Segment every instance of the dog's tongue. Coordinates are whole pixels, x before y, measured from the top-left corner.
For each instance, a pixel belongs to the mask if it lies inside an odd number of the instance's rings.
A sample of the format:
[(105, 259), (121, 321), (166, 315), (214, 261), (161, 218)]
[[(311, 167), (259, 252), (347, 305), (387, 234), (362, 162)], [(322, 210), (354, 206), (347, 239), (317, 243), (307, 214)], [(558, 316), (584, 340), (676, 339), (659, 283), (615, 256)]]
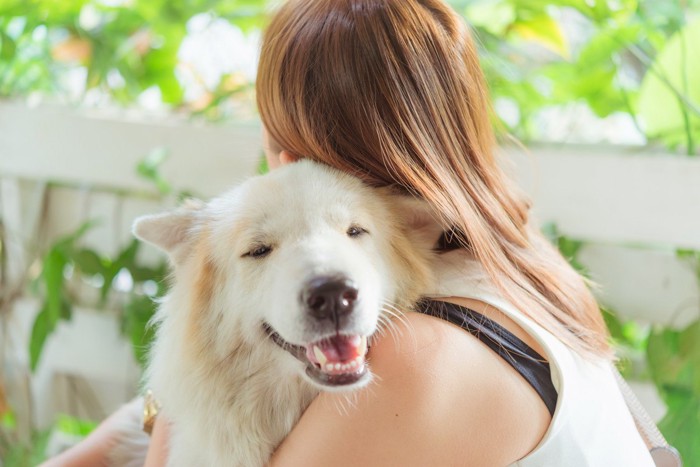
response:
[(322, 370), (333, 373), (354, 371), (356, 369), (360, 369), (364, 363), (364, 357), (367, 351), (367, 340), (365, 336), (353, 335), (349, 336), (341, 335), (337, 335), (311, 344), (306, 347), (306, 354), (308, 359), (313, 363), (318, 365)]

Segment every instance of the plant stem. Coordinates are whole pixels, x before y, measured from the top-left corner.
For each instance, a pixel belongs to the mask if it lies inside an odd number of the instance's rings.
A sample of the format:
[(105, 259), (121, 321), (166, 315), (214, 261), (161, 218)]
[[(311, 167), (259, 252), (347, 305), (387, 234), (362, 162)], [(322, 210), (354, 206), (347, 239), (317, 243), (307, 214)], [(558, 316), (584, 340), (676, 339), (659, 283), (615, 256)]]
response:
[(657, 69), (649, 56), (648, 56), (635, 45), (630, 45), (629, 50), (635, 57), (648, 67), (648, 71), (658, 77), (661, 81), (679, 100), (683, 104), (685, 108), (700, 116), (700, 107), (699, 107), (691, 101), (689, 97), (675, 87), (664, 74)]
[[(694, 144), (693, 131), (687, 109), (680, 101), (679, 103), (683, 117), (685, 133), (686, 133), (687, 147), (687, 155), (695, 155), (695, 148)], [(684, 33), (681, 29), (680, 35), (681, 53), (680, 66), (680, 70), (682, 82), (683, 92), (687, 94), (688, 92), (687, 65), (686, 67), (686, 42)]]
[(628, 91), (621, 86), (620, 87), (620, 91), (622, 95), (625, 106), (632, 119), (634, 125), (637, 130), (641, 135), (645, 135), (645, 132), (642, 127), (639, 121), (638, 117), (631, 104)]

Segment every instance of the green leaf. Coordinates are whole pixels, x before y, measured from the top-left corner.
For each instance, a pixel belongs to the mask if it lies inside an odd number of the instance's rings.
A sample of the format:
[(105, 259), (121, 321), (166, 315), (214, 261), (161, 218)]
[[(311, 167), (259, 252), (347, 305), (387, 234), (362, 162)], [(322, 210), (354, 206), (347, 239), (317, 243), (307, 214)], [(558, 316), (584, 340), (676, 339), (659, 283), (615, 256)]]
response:
[[(700, 55), (698, 55), (697, 46), (700, 42), (700, 19), (687, 25), (670, 39), (645, 75), (641, 85), (638, 106), (639, 115), (644, 124), (648, 136), (659, 139), (672, 146), (686, 144), (689, 153), (694, 150), (693, 145), (700, 141), (700, 84)], [(679, 98), (678, 92), (684, 97)]]
[(552, 222), (548, 222), (541, 226), (541, 230), (543, 234), (551, 243), (556, 244), (558, 240), (559, 234), (556, 224)]
[(579, 240), (575, 240), (569, 237), (564, 236), (560, 235), (558, 239), (558, 246), (561, 253), (567, 258), (574, 258), (578, 255), (579, 251), (583, 245), (583, 242)]
[(647, 361), (652, 378), (662, 397), (668, 405), (672, 404), (679, 393), (687, 393), (692, 396), (700, 399), (700, 320), (696, 320), (681, 331), (666, 328), (654, 330), (649, 337), (647, 349)]
[(616, 112), (632, 112), (630, 107), (636, 96), (636, 89), (622, 89), (620, 76), (626, 68), (624, 57), (628, 46), (642, 40), (645, 31), (637, 23), (618, 25), (611, 23), (598, 31), (589, 41), (585, 43), (576, 57), (570, 62), (561, 61), (544, 67), (542, 71), (543, 75), (550, 79), (552, 84), (552, 102), (564, 104), (584, 100), (597, 116), (604, 117)]
[(29, 351), (30, 355), (30, 367), (32, 371), (35, 371), (44, 346), (47, 338), (54, 329), (57, 322), (50, 314), (47, 307), (45, 306), (36, 317), (33, 326), (30, 341), (30, 347)]
[(665, 436), (669, 443), (678, 449), (685, 465), (690, 466), (695, 466), (700, 465), (700, 442), (698, 442), (698, 435), (700, 432), (700, 399), (690, 394), (682, 392), (672, 394), (668, 401), (669, 406), (667, 413), (659, 423), (658, 427)]
[(46, 289), (46, 311), (53, 324), (60, 318), (63, 301), (63, 287), (64, 281), (63, 272), (68, 260), (59, 247), (56, 246), (49, 251), (44, 260), (43, 269), (43, 276)]
[(679, 333), (679, 352), (686, 362), (686, 371), (691, 384), (693, 393), (700, 398), (700, 320), (697, 320)]
[(159, 192), (164, 195), (169, 194), (172, 190), (171, 186), (163, 177), (160, 172), (161, 165), (167, 160), (169, 153), (168, 149), (164, 147), (158, 147), (152, 151), (142, 160), (138, 164), (136, 169), (138, 174), (155, 185)]
[(129, 338), (132, 344), (132, 349), (137, 360), (144, 368), (147, 361), (148, 350), (155, 335), (153, 327), (149, 324), (156, 310), (156, 303), (148, 297), (142, 296), (135, 296), (125, 308), (124, 325), (124, 332)]
[(90, 421), (80, 419), (64, 414), (59, 414), (55, 423), (55, 429), (63, 433), (84, 438), (92, 432), (96, 427), (97, 423)]
[(609, 331), (611, 336), (614, 340), (619, 342), (624, 341), (625, 337), (623, 331), (623, 324), (616, 314), (605, 308), (601, 308), (601, 312), (607, 327)]
[(1, 414), (0, 415), (0, 428), (8, 430), (15, 430), (17, 425), (16, 415), (10, 410), (8, 410)]
[(497, 1), (489, 0), (487, 1), (481, 1), (469, 4), (465, 11), (465, 15), (471, 24), (482, 28), (497, 36), (503, 35), (516, 19), (516, 10), (512, 3), (505, 1)]
[(676, 256), (678, 259), (700, 260), (700, 250), (684, 249), (676, 249)]
[(181, 24), (175, 23), (162, 24), (158, 31), (162, 45), (158, 48), (150, 51), (144, 58), (144, 75), (143, 77), (145, 84), (158, 86), (161, 92), (162, 101), (166, 103), (177, 104), (182, 100), (183, 93), (183, 89), (175, 74), (175, 70), (178, 62), (177, 56), (181, 41), (184, 37), (186, 32), (184, 23)]
[(15, 56), (16, 50), (16, 44), (14, 40), (8, 35), (3, 32), (5, 31), (0, 31), (0, 60), (8, 62)]
[(144, 282), (150, 280), (157, 282), (160, 282), (164, 280), (167, 273), (167, 266), (164, 264), (154, 267), (156, 268), (143, 266), (135, 265), (128, 269), (131, 275), (134, 282)]
[(132, 239), (126, 247), (119, 253), (117, 258), (114, 263), (117, 268), (118, 266), (117, 272), (123, 268), (130, 269), (135, 266), (135, 260), (141, 245), (137, 239)]
[(55, 244), (56, 248), (63, 251), (67, 254), (73, 249), (74, 243), (78, 240), (90, 230), (99, 224), (99, 222), (94, 220), (89, 220), (80, 225), (74, 232), (68, 235), (63, 237)]
[(652, 379), (659, 390), (661, 396), (665, 399), (669, 393), (675, 389), (682, 388), (686, 390), (690, 390), (687, 384), (683, 383), (680, 379), (684, 365), (683, 359), (679, 356), (679, 332), (671, 329), (657, 329), (650, 334), (647, 349), (647, 361)]
[(95, 251), (87, 249), (82, 249), (71, 257), (77, 267), (83, 274), (92, 275), (103, 274), (105, 269), (105, 264), (103, 261)]
[(135, 262), (138, 251), (140, 247), (140, 242), (134, 238), (124, 249), (120, 251), (116, 259), (107, 265), (102, 273), (104, 280), (100, 293), (100, 303), (104, 305), (111, 290), (113, 281), (122, 269), (130, 270), (136, 268), (137, 266)]
[(159, 147), (154, 149), (142, 160), (141, 160), (137, 166), (137, 172), (144, 177), (151, 178), (157, 173), (162, 163), (166, 161), (168, 157), (168, 149), (164, 147)]
[(16, 443), (12, 445), (4, 458), (2, 459), (4, 467), (23, 467), (36, 466), (42, 464), (46, 457), (45, 453), (51, 430), (41, 430), (43, 431), (33, 432), (28, 444), (20, 443)]
[(262, 175), (267, 173), (269, 172), (269, 168), (266, 155), (263, 153), (260, 158), (260, 163), (259, 161), (257, 173)]
[(520, 20), (514, 23), (511, 30), (523, 38), (534, 42), (566, 58), (570, 57), (570, 52), (568, 42), (559, 25), (554, 19), (547, 15), (543, 14), (524, 20)]
[(72, 319), (72, 308), (71, 304), (66, 297), (63, 297), (63, 299), (61, 305), (60, 313), (59, 317), (64, 320), (69, 321)]

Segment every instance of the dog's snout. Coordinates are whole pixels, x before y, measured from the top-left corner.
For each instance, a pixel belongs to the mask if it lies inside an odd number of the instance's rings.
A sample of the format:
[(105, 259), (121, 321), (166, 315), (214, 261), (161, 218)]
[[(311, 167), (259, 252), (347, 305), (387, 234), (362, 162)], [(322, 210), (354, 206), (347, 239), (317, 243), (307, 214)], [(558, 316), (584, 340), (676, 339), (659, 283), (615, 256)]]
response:
[(308, 309), (311, 315), (320, 320), (329, 319), (338, 324), (340, 317), (349, 314), (353, 309), (358, 296), (358, 290), (356, 286), (350, 279), (342, 277), (318, 277), (309, 282), (302, 297), (304, 303)]

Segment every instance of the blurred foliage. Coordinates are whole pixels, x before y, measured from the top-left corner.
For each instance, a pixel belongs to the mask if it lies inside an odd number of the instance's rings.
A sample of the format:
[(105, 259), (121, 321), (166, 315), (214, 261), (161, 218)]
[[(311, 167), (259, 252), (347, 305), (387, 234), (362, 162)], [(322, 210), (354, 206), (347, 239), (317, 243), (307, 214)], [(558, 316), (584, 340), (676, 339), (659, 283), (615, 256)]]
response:
[[(55, 241), (41, 259), (41, 273), (34, 288), (43, 300), (41, 310), (35, 319), (30, 340), (30, 369), (35, 371), (47, 338), (55, 329), (60, 320), (71, 320), (74, 300), (70, 287), (76, 283), (96, 289), (98, 298), (96, 303), (90, 304), (99, 309), (107, 308), (111, 294), (127, 295), (116, 303), (125, 303), (120, 309), (122, 334), (131, 342), (135, 358), (141, 366), (145, 366), (147, 350), (154, 336), (154, 331), (149, 323), (156, 310), (156, 299), (165, 295), (168, 267), (164, 260), (155, 266), (144, 265), (139, 259), (139, 253), (142, 243), (134, 238), (112, 257), (103, 254), (96, 250), (80, 246), (82, 237), (94, 226), (96, 222), (86, 222), (72, 233)], [(160, 147), (143, 158), (136, 168), (137, 174), (153, 184), (163, 198), (173, 192), (172, 187), (160, 173), (160, 166), (167, 158), (167, 152)], [(186, 191), (179, 191), (176, 197), (179, 201), (192, 195)], [(126, 284), (118, 286), (120, 280)]]
[[(40, 258), (41, 272), (30, 286), (42, 299), (41, 308), (34, 321), (29, 343), (30, 369), (35, 372), (49, 336), (54, 332), (61, 321), (71, 321), (77, 294), (83, 306), (103, 310), (110, 309), (118, 313), (122, 335), (130, 342), (135, 359), (144, 369), (147, 358), (147, 353), (154, 336), (151, 320), (157, 308), (157, 300), (166, 293), (168, 268), (165, 259), (154, 265), (146, 265), (138, 258), (142, 243), (134, 238), (112, 256), (82, 245), (84, 236), (98, 224), (93, 221), (88, 221), (69, 234), (53, 242)], [(0, 378), (0, 463), (6, 467), (37, 466), (44, 458), (44, 452), (51, 432), (56, 431), (81, 439), (94, 429), (95, 423), (61, 415), (55, 421), (52, 430), (34, 432), (28, 443), (21, 443), (16, 433), (16, 419), (11, 407), (4, 402), (2, 380)], [(143, 158), (136, 168), (137, 174), (153, 184), (162, 197), (174, 195), (177, 200), (192, 196), (186, 190), (173, 193), (173, 189), (160, 173), (160, 167), (167, 157), (167, 152), (159, 148)], [(95, 290), (94, 303), (86, 302), (86, 289)]]
[(50, 434), (50, 430), (38, 431), (33, 433), (29, 442), (25, 443), (15, 440), (11, 443), (4, 439), (0, 435), (0, 451), (3, 467), (34, 467), (40, 465), (45, 459), (45, 453)]
[(526, 141), (538, 136), (534, 118), (542, 109), (576, 103), (584, 103), (600, 118), (619, 112), (630, 115), (642, 134), (653, 140), (658, 140), (671, 147), (681, 146), (688, 154), (697, 154), (697, 141), (700, 137), (700, 87), (691, 83), (700, 83), (700, 58), (694, 46), (699, 40), (700, 23), (691, 17), (700, 13), (700, 1), (634, 0), (452, 0), (452, 4), (461, 9), (476, 31), (479, 39), (483, 65), (495, 100), (502, 99), (514, 105), (518, 115), (503, 122), (510, 131)]
[(0, 419), (0, 457), (3, 467), (34, 467), (41, 464), (46, 458), (46, 450), (52, 434), (57, 433), (75, 439), (82, 439), (95, 429), (97, 424), (93, 422), (79, 419), (63, 414), (59, 414), (52, 428), (34, 432), (28, 442), (24, 442), (9, 435), (14, 426), (5, 424)]
[[(211, 21), (220, 17), (246, 32), (263, 24), (266, 0), (201, 0), (181, 1), (159, 0), (104, 1), (78, 0), (0, 0), (0, 96), (24, 96), (38, 92), (46, 95), (62, 96), (70, 92), (65, 86), (71, 72), (84, 71), (85, 90), (99, 89), (116, 102), (126, 104), (133, 103), (148, 88), (158, 88), (162, 102), (177, 107), (184, 107), (182, 82), (177, 78), (179, 46), (187, 33), (187, 22), (197, 15), (207, 15)], [(204, 103), (190, 103), (189, 112), (206, 112), (209, 107), (216, 107), (221, 99), (249, 85), (223, 76)]]
[(165, 279), (167, 268), (164, 262), (156, 267), (144, 266), (138, 260), (138, 254), (141, 244), (136, 239), (130, 242), (112, 258), (91, 249), (79, 247), (80, 240), (93, 224), (87, 222), (75, 232), (57, 241), (42, 258), (42, 267), (40, 292), (43, 297), (43, 305), (34, 322), (30, 342), (30, 369), (35, 370), (43, 350), (47, 338), (55, 329), (60, 320), (68, 320), (72, 318), (74, 301), (69, 283), (84, 280), (91, 286), (99, 290), (97, 308), (104, 308), (111, 293), (115, 293), (115, 280), (120, 277), (130, 283), (128, 290), (122, 292), (128, 295), (121, 317), (123, 334), (131, 341), (135, 356), (141, 365), (145, 364), (145, 353), (154, 332), (147, 325), (155, 310), (154, 299), (163, 295), (165, 291)]
[[(696, 155), (700, 136), (700, 87), (691, 85), (700, 81), (700, 58), (693, 45), (700, 40), (698, 19), (700, 0), (448, 0), (476, 29), (483, 65), (495, 102), (511, 108), (503, 119), (504, 127), (520, 139), (530, 140), (547, 135), (539, 135), (536, 117), (544, 110), (582, 103), (600, 118), (619, 113), (628, 114), (647, 138)], [(26, 96), (37, 92), (54, 96), (69, 94), (66, 85), (70, 74), (82, 69), (85, 91), (98, 89), (117, 103), (132, 104), (148, 90), (157, 89), (163, 102), (185, 113), (217, 119), (231, 115), (231, 98), (252, 100), (251, 83), (234, 74), (225, 74), (198, 99), (187, 101), (179, 74), (187, 65), (178, 61), (178, 51), (188, 32), (187, 24), (192, 18), (204, 15), (211, 24), (222, 19), (248, 33), (262, 28), (273, 0), (63, 0), (0, 0), (0, 96)]]
[(700, 465), (700, 444), (697, 437), (700, 432), (700, 321), (696, 320), (684, 329), (676, 330), (665, 328), (655, 329), (649, 336), (647, 348), (647, 362), (654, 382), (667, 407), (667, 413), (659, 424), (659, 428), (665, 435), (670, 443), (678, 449), (687, 465)]
[[(669, 410), (659, 424), (660, 429), (668, 439), (681, 453), (687, 465), (700, 465), (700, 389), (700, 318), (680, 330), (661, 327), (656, 327), (649, 336), (646, 355), (651, 377)], [(688, 250), (678, 250), (675, 254), (692, 268), (700, 285), (700, 251)]]
[(172, 188), (167, 180), (160, 174), (160, 166), (168, 159), (168, 150), (163, 147), (158, 147), (145, 157), (137, 166), (137, 172), (140, 176), (149, 181), (155, 186), (161, 195), (167, 195), (171, 193)]

